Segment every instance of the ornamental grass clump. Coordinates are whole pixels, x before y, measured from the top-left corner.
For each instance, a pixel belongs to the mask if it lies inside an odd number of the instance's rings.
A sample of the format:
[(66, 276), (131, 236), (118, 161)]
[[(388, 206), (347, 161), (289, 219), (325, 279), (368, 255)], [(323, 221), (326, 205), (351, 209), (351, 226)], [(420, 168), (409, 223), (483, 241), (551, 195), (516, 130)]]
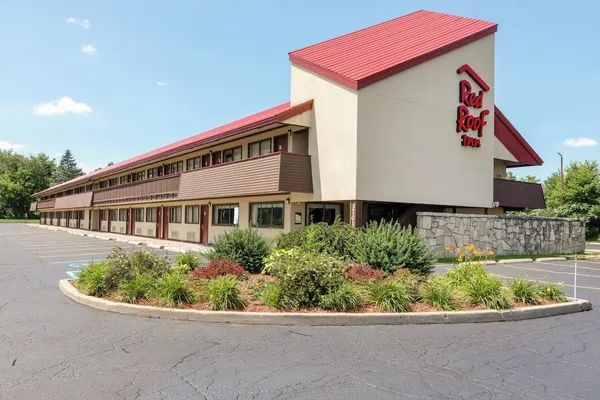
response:
[(368, 289), (368, 294), (370, 301), (382, 311), (391, 312), (408, 312), (411, 301), (411, 297), (405, 287), (401, 283), (391, 280), (387, 280), (389, 281), (373, 282)]
[(469, 303), (475, 305), (482, 305), (489, 309), (497, 309), (495, 310), (508, 309), (514, 307), (514, 298), (512, 293), (509, 288), (503, 287), (502, 281), (489, 274), (480, 274), (474, 276), (461, 287)]
[(117, 300), (129, 303), (135, 303), (141, 299), (147, 298), (153, 289), (154, 282), (152, 276), (147, 273), (142, 274), (137, 272), (133, 277), (121, 283), (117, 296)]
[(286, 310), (291, 310), (299, 308), (298, 302), (288, 296), (284, 295), (281, 286), (276, 282), (269, 282), (263, 289), (259, 297), (263, 302), (265, 306), (270, 307)]
[(430, 280), (423, 285), (421, 293), (422, 301), (427, 304), (431, 305), (437, 309), (443, 311), (456, 311), (461, 310), (461, 308), (456, 301), (456, 295), (457, 297), (456, 289), (446, 280), (438, 278)]
[(427, 281), (427, 277), (422, 275), (417, 275), (412, 273), (407, 269), (402, 268), (397, 270), (393, 275), (392, 279), (400, 283), (405, 287), (413, 302), (417, 302), (421, 300), (421, 288), (423, 284)]
[(238, 286), (238, 282), (235, 276), (221, 276), (206, 282), (206, 289), (208, 294), (210, 310), (220, 311), (235, 310), (240, 310), (246, 307), (246, 301), (242, 296)]
[(364, 263), (388, 273), (392, 273), (400, 268), (405, 268), (416, 274), (427, 275), (433, 271), (433, 255), (426, 245), (421, 235), (416, 232), (410, 227), (403, 227), (397, 222), (387, 222), (382, 220), (381, 222), (371, 222), (363, 229), (359, 230), (352, 253), (357, 262)]
[(319, 305), (322, 308), (328, 310), (333, 310), (341, 312), (353, 311), (359, 308), (363, 305), (363, 298), (361, 293), (358, 288), (348, 283), (346, 283), (338, 288), (322, 296)]
[(543, 301), (543, 297), (540, 292), (540, 288), (538, 285), (531, 282), (523, 278), (519, 278), (511, 282), (510, 287), (516, 302), (527, 304), (533, 304), (531, 305), (539, 304)]
[(445, 273), (442, 277), (452, 285), (456, 287), (461, 287), (468, 283), (475, 277), (484, 275), (488, 275), (487, 271), (483, 265), (476, 263), (466, 263), (459, 266), (455, 266)]
[(196, 254), (188, 251), (188, 252), (181, 254), (175, 259), (176, 265), (187, 265), (190, 270), (194, 270), (200, 266), (200, 259), (199, 255)]
[(176, 272), (169, 272), (159, 279), (156, 282), (152, 291), (151, 296), (157, 300), (160, 305), (171, 307), (188, 303), (192, 303), (196, 301), (196, 297), (190, 284), (189, 279), (186, 275)]
[(105, 285), (105, 277), (107, 269), (105, 262), (100, 262), (98, 263), (91, 263), (80, 271), (77, 277), (76, 284), (78, 288), (84, 291), (86, 295), (101, 297), (106, 294), (108, 291)]
[(561, 289), (553, 284), (548, 284), (540, 287), (540, 294), (543, 299), (554, 302), (567, 302), (568, 300), (564, 294)]
[(213, 244), (213, 250), (206, 255), (209, 260), (216, 259), (225, 259), (239, 263), (248, 273), (259, 273), (263, 267), (263, 260), (269, 253), (269, 247), (265, 238), (252, 228), (234, 228), (226, 233), (218, 236)]

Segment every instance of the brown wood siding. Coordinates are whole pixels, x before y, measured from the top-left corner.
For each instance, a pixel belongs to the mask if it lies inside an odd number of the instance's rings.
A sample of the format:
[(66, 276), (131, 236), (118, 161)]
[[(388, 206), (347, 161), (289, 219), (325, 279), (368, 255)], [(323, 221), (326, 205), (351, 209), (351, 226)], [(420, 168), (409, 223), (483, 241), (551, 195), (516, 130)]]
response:
[(290, 153), (283, 153), (281, 159), (279, 191), (289, 192), (312, 193), (313, 189), (311, 165), (311, 159), (309, 155)]
[(177, 195), (180, 179), (180, 175), (169, 175), (150, 180), (145, 180), (128, 184), (123, 186), (99, 190), (94, 192), (94, 198), (93, 205), (99, 205), (129, 202), (136, 202), (164, 196), (173, 198)]
[(248, 196), (286, 192), (312, 192), (312, 181), (310, 161), (310, 156), (289, 153), (273, 153), (271, 154), (227, 163), (182, 174), (178, 199), (189, 199)]
[(81, 208), (90, 207), (92, 203), (93, 192), (87, 192), (83, 193), (56, 198), (55, 209), (64, 209)]
[(56, 199), (52, 199), (41, 201), (37, 203), (37, 209), (50, 209), (54, 208)]
[(494, 202), (498, 202), (500, 207), (509, 208), (526, 209), (524, 208), (535, 209), (541, 209), (546, 208), (542, 186), (536, 183), (531, 183), (516, 181), (501, 179), (494, 179)]

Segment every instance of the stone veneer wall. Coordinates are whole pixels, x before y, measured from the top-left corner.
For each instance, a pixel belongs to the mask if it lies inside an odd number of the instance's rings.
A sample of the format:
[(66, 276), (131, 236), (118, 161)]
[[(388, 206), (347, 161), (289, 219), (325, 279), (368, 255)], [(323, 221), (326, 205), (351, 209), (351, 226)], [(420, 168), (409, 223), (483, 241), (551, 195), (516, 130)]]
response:
[(482, 215), (443, 213), (417, 212), (417, 227), (422, 233), (429, 248), (433, 250), (437, 257), (444, 257), (453, 255), (445, 250), (445, 246), (457, 246), (473, 244), (480, 249), (491, 249), (498, 255), (533, 254), (564, 254), (583, 253), (585, 248), (585, 224), (582, 220), (558, 218), (545, 218), (499, 215)]

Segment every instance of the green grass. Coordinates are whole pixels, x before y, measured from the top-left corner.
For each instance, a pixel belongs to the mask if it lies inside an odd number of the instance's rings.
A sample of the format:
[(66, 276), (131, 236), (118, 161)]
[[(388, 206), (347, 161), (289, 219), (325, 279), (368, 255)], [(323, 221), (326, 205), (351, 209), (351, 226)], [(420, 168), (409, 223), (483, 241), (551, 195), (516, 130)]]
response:
[[(495, 261), (504, 260), (525, 258), (529, 258), (534, 259), (550, 257), (557, 257), (574, 258), (578, 254), (526, 254), (522, 255), (508, 255), (494, 256), (492, 257), (488, 256), (479, 258), (474, 257), (476, 258), (472, 261), (485, 260), (491, 260)], [(452, 263), (456, 262), (456, 257), (445, 257), (443, 258), (437, 258), (435, 262), (438, 263)]]
[(41, 221), (38, 219), (0, 219), (0, 223), (38, 223)]

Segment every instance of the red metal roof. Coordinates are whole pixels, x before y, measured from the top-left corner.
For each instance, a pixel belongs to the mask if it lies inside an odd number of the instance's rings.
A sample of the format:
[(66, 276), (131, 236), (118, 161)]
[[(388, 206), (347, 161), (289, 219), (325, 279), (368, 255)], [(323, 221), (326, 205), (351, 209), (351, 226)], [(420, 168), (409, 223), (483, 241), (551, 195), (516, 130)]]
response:
[(374, 83), (491, 34), (497, 31), (497, 24), (490, 22), (422, 10), (292, 52), (289, 55), (290, 61), (294, 64), (307, 69), (356, 90)]
[(520, 166), (538, 166), (543, 164), (543, 161), (518, 131), (510, 122), (499, 109), (495, 105), (494, 116), (494, 134), (506, 148), (517, 160)]
[(115, 173), (154, 161), (156, 159), (180, 152), (189, 149), (252, 130), (268, 126), (272, 124), (281, 123), (285, 120), (309, 110), (312, 109), (313, 99), (309, 101), (293, 106), (288, 102), (260, 112), (230, 123), (173, 143), (101, 169), (50, 188), (35, 194), (35, 196), (71, 186), (78, 183), (83, 184), (84, 182), (110, 175)]

